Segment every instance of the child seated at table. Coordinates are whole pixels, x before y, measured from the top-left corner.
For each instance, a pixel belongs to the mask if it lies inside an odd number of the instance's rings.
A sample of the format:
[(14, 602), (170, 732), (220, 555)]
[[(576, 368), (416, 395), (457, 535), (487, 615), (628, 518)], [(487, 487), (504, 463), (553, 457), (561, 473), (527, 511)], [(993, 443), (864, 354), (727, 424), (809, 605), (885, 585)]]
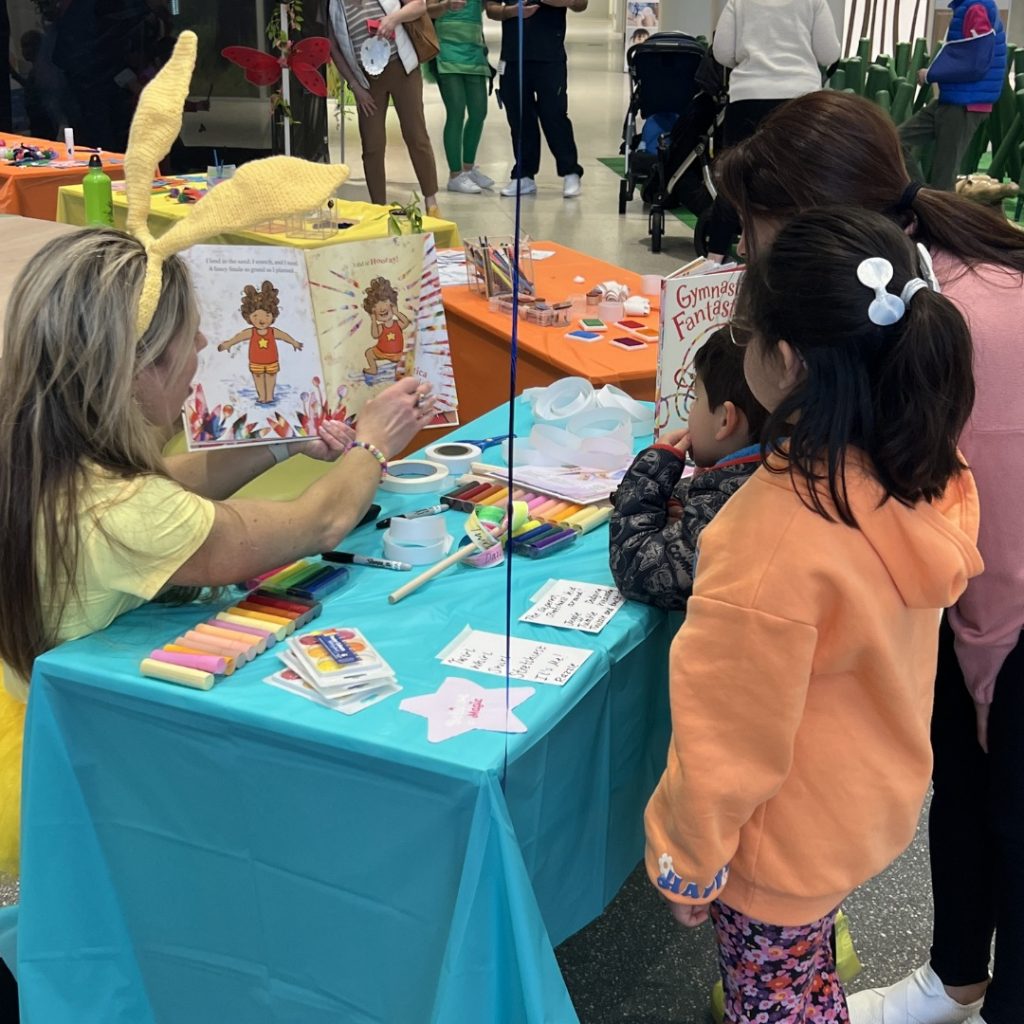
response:
[[(743, 374), (743, 349), (732, 342), (740, 329), (734, 326), (718, 329), (694, 355), (695, 395), (690, 411), (688, 429), (666, 433), (660, 442), (638, 454), (612, 498), (615, 507), (610, 524), (610, 566), (614, 580), (625, 597), (667, 609), (684, 609), (692, 588), (699, 535), (730, 498), (760, 465), (760, 436), (767, 414), (751, 393)], [(697, 468), (692, 476), (683, 477), (688, 455)]]

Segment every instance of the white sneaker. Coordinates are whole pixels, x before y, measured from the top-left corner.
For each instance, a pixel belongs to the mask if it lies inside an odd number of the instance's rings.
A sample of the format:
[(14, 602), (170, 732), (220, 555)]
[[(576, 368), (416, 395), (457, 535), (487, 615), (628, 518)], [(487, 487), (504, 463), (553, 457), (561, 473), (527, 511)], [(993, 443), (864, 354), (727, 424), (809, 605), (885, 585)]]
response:
[(447, 189), (449, 192), (469, 194), (480, 194), (482, 190), (480, 186), (473, 180), (468, 172), (464, 172), (448, 180)]
[(580, 175), (576, 174), (570, 174), (565, 176), (563, 186), (563, 197), (568, 198), (579, 196), (582, 192), (582, 188)]
[(509, 183), (501, 189), (500, 194), (505, 197), (511, 197), (531, 195), (537, 193), (537, 188), (535, 180), (529, 177), (518, 179), (511, 179)]
[(484, 190), (492, 189), (495, 184), (495, 180), (484, 174), (478, 167), (474, 167), (467, 173), (472, 181)]
[(929, 964), (925, 964), (908, 977), (887, 988), (866, 990), (847, 997), (850, 1024), (978, 1024), (983, 999), (965, 1006), (947, 996), (941, 981)]

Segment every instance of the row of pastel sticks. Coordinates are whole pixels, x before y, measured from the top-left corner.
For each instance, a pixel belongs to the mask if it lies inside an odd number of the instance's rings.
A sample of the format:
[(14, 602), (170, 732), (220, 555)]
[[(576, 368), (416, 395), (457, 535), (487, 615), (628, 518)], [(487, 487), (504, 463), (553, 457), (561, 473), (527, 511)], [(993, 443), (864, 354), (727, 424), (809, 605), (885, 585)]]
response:
[(313, 559), (302, 559), (260, 580), (261, 589), (309, 601), (320, 601), (343, 585), (347, 579), (350, 572), (345, 567)]
[(318, 616), (322, 609), (321, 602), (262, 589), (246, 595), (242, 601), (217, 613), (213, 618), (195, 626), (140, 661), (141, 675), (205, 690), (211, 689), (217, 676), (228, 675)]
[[(511, 499), (528, 504), (529, 520), (514, 533), (510, 545), (514, 552), (537, 558), (552, 554), (573, 543), (579, 537), (607, 521), (611, 514), (611, 506), (582, 505), (513, 486)], [(457, 489), (442, 497), (441, 502), (459, 511), (470, 512), (479, 506), (503, 506), (509, 501), (509, 487), (492, 481), (473, 480), (461, 484)]]

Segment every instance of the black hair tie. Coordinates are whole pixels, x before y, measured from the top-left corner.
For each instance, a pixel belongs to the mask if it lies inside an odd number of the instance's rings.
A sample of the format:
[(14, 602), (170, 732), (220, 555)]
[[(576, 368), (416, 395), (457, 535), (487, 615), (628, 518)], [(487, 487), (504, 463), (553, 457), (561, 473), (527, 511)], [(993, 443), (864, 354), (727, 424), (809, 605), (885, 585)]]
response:
[(893, 209), (895, 213), (902, 213), (912, 210), (913, 204), (919, 191), (924, 187), (923, 183), (911, 181), (904, 189), (899, 199)]

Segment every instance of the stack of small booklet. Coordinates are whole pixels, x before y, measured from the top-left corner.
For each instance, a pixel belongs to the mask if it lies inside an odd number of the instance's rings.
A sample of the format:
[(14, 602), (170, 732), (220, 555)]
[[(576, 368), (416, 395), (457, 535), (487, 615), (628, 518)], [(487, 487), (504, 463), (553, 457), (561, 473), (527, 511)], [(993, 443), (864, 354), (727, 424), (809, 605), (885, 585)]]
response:
[(392, 668), (358, 629), (343, 627), (329, 627), (290, 637), (278, 654), (285, 667), (264, 680), (269, 683), (322, 705), (350, 715), (363, 710), (401, 690)]

